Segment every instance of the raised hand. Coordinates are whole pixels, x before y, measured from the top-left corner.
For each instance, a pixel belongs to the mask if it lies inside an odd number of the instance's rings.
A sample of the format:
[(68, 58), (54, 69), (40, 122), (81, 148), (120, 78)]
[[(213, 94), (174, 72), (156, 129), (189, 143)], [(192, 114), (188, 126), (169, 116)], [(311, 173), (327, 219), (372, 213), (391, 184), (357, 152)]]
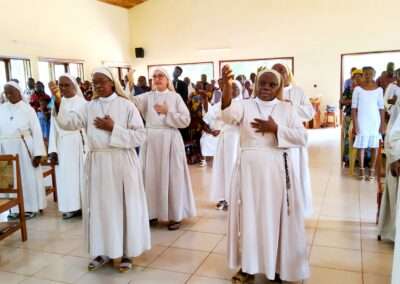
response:
[(165, 102), (161, 104), (155, 104), (154, 106), (154, 110), (159, 114), (167, 114), (168, 112), (168, 107), (166, 103)]
[(96, 128), (111, 132), (113, 131), (114, 123), (114, 122), (110, 116), (106, 115), (104, 118), (96, 117), (95, 121), (94, 119), (94, 124)]
[(232, 70), (230, 66), (229, 65), (225, 65), (222, 70), (223, 89), (223, 93), (222, 100), (221, 108), (224, 109), (230, 106), (232, 100), (233, 86), (234, 75)]
[(257, 133), (262, 133), (264, 136), (264, 133), (270, 133), (277, 134), (278, 128), (278, 126), (271, 116), (269, 116), (268, 120), (256, 119), (255, 118), (253, 122), (251, 122), (251, 126), (255, 129)]

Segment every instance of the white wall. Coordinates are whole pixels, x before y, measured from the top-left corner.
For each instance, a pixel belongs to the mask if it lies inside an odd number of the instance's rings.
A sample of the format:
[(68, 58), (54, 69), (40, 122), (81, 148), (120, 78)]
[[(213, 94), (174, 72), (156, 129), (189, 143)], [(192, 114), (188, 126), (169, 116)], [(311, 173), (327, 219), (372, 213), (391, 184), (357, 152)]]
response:
[(104, 61), (121, 62), (130, 62), (129, 47), (129, 29), (128, 10), (101, 3), (95, 0), (0, 0), (0, 55), (26, 57), (31, 59), (33, 76), (37, 78), (37, 57), (46, 57), (72, 59), (81, 59), (85, 61), (85, 77), (88, 78), (92, 69)]
[[(396, 0), (234, 0), (150, 0), (130, 10), (131, 48), (140, 46), (145, 48), (145, 59), (132, 58), (138, 73), (147, 75), (147, 64), (201, 61), (214, 61), (218, 69), (218, 60), (229, 59), (295, 56), (295, 76), (298, 84), (302, 86), (310, 96), (323, 95), (323, 103), (337, 104), (340, 88), (340, 54), (351, 52), (400, 49), (400, 38), (397, 33), (399, 21), (400, 1)], [(318, 90), (313, 89), (313, 84), (318, 84)], [(225, 50), (212, 50), (223, 48)]]

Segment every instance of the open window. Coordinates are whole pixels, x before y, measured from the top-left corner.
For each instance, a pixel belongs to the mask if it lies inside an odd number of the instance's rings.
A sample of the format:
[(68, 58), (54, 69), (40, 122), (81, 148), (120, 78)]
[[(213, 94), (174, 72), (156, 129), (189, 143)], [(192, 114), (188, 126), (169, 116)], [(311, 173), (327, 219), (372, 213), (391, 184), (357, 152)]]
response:
[(20, 58), (0, 57), (0, 87), (2, 91), (4, 84), (8, 81), (12, 79), (18, 80), (20, 85), (22, 89), (26, 89), (27, 79), (31, 76), (31, 72), (30, 59)]

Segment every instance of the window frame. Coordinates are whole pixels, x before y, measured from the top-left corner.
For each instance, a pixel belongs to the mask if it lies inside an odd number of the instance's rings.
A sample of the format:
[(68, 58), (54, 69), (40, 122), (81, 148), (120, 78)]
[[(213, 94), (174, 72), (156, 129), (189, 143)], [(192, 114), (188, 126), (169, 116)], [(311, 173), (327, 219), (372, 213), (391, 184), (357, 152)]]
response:
[[(215, 80), (215, 65), (214, 61), (200, 61), (198, 62), (191, 62), (177, 63), (159, 64), (153, 64), (147, 65), (148, 80), (152, 78), (150, 73), (150, 69), (154, 67), (173, 66), (179, 66), (183, 68), (186, 65), (194, 65), (207, 64), (211, 64), (212, 68), (212, 78), (209, 78), (209, 80)], [(190, 78), (191, 80), (193, 79), (191, 78)]]
[(47, 62), (49, 65), (49, 74), (50, 80), (58, 80), (55, 75), (55, 65), (63, 65), (64, 67), (64, 71), (65, 73), (69, 73), (69, 64), (76, 64), (79, 66), (78, 69), (79, 76), (83, 81), (84, 79), (84, 74), (85, 76), (84, 69), (84, 65), (85, 61), (84, 60), (74, 59), (63, 59), (55, 58), (39, 57), (38, 61), (41, 62)]
[[(10, 56), (6, 56), (0, 55), (0, 61), (3, 61), (5, 65), (6, 80), (9, 81), (12, 79), (11, 60), (22, 60), (24, 65), (24, 75), (27, 82), (28, 79), (28, 78), (32, 77), (31, 63), (29, 58), (20, 57)], [(25, 85), (26, 83), (26, 82), (24, 83)]]

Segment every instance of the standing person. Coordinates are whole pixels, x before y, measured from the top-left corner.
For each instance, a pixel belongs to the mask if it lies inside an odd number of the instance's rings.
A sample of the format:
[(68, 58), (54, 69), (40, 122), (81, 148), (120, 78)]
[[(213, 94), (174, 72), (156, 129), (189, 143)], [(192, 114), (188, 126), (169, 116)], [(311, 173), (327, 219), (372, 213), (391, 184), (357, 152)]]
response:
[[(395, 99), (390, 111), (391, 115), (387, 127), (385, 141), (386, 167), (385, 184), (381, 204), (378, 225), (378, 236), (385, 240), (395, 241), (396, 231), (396, 212), (398, 205), (398, 174), (397, 169), (400, 164), (399, 160), (400, 150), (399, 144), (400, 140), (400, 100)], [(393, 98), (398, 98), (400, 95), (400, 88), (395, 84), (392, 88), (392, 94)]]
[(147, 140), (140, 152), (143, 167), (150, 219), (153, 225), (158, 221), (169, 221), (168, 230), (175, 230), (179, 229), (182, 220), (196, 215), (195, 203), (193, 195), (189, 171), (186, 160), (184, 144), (178, 129), (188, 127), (190, 120), (190, 113), (184, 101), (175, 91), (171, 80), (166, 70), (160, 68), (156, 68), (153, 74), (153, 91), (133, 98), (134, 102), (141, 113), (146, 123)]
[(40, 109), (40, 100), (46, 99), (46, 100), (50, 101), (50, 96), (48, 96), (45, 92), (45, 88), (44, 84), (40, 81), (37, 81), (35, 87), (35, 91), (31, 96), (30, 100), (30, 104), (34, 109), (37, 113)]
[[(277, 71), (282, 77), (284, 86), (282, 99), (291, 104), (296, 111), (299, 117), (303, 123), (310, 121), (314, 117), (315, 111), (309, 99), (300, 87), (294, 84), (293, 76), (289, 68), (285, 65), (277, 63), (273, 66), (273, 70)], [(291, 149), (292, 155), (292, 160), (297, 166), (295, 168), (296, 174), (300, 180), (303, 194), (304, 212), (306, 217), (310, 217), (313, 213), (312, 191), (311, 186), (311, 179), (310, 177), (308, 151), (306, 147)]]
[[(9, 102), (0, 105), (0, 153), (11, 155), (19, 154), (20, 164), (25, 213), (27, 218), (32, 218), (36, 216), (40, 210), (46, 208), (46, 196), (43, 181), (43, 173), (40, 164), (41, 158), (46, 156), (46, 152), (39, 121), (35, 112), (31, 106), (23, 101), (22, 95), (23, 93), (20, 87), (17, 83), (10, 81), (4, 85), (4, 92)], [(10, 218), (14, 219), (19, 216), (13, 209)]]
[(34, 79), (30, 77), (27, 82), (27, 87), (24, 91), (23, 96), (24, 101), (27, 103), (29, 103), (31, 97), (35, 91), (35, 81)]
[(93, 70), (92, 77), (94, 89), (93, 99), (84, 108), (69, 110), (60, 106), (61, 102), (58, 96), (55, 105), (59, 112), (55, 117), (59, 126), (65, 130), (74, 131), (84, 128), (87, 134), (89, 152), (88, 152), (85, 164), (85, 175), (87, 180), (85, 187), (83, 215), (90, 256), (95, 257), (89, 264), (88, 269), (92, 271), (102, 267), (112, 259), (122, 258), (119, 267), (120, 272), (126, 272), (132, 268), (132, 259), (150, 248), (150, 233), (146, 197), (143, 184), (141, 167), (134, 148), (140, 146), (145, 140), (145, 131), (142, 119), (136, 108), (127, 98), (122, 88), (110, 69), (103, 67)]
[(243, 99), (247, 99), (251, 98), (252, 92), (253, 92), (252, 88), (252, 84), (250, 80), (246, 80), (244, 84), (244, 86)]
[[(371, 67), (363, 67), (363, 83), (354, 89), (352, 100), (352, 118), (354, 125), (353, 129), (356, 135), (353, 147), (359, 150), (360, 167), (359, 178), (361, 179), (374, 180), (375, 176), (375, 169), (377, 150), (379, 146), (379, 142), (382, 138), (381, 134), (384, 132), (384, 112), (383, 89), (376, 84), (374, 80), (375, 74), (375, 70)], [(364, 158), (366, 149), (371, 149), (371, 159), (369, 175), (365, 177)]]
[(351, 149), (349, 132), (352, 124), (351, 113), (352, 95), (355, 87), (361, 85), (363, 72), (359, 69), (355, 69), (352, 74), (352, 78), (353, 82), (351, 87), (346, 88), (344, 91), (340, 102), (341, 110), (344, 114), (342, 131), (343, 142), (343, 146), (342, 161), (345, 166), (349, 166), (350, 160), (350, 149)]
[(396, 79), (394, 75), (395, 65), (393, 62), (389, 62), (387, 65), (386, 69), (377, 80), (376, 82), (378, 87), (380, 87), (385, 91), (389, 84), (395, 81)]
[[(83, 187), (85, 142), (84, 129), (80, 129), (73, 131), (63, 130), (58, 124), (53, 110), (53, 115), (51, 119), (51, 123), (49, 143), (49, 148), (48, 150), (50, 159), (56, 166), (58, 205), (59, 211), (62, 212), (63, 219), (69, 219), (77, 216), (81, 216), (81, 211), (82, 207), (81, 196), (83, 193)], [(60, 107), (60, 112), (69, 112), (74, 111), (78, 113), (83, 111), (86, 106), (86, 102), (79, 86), (73, 77), (69, 74), (65, 74), (59, 77), (59, 88), (54, 88), (51, 90), (54, 96), (59, 90), (62, 97)]]
[(356, 67), (352, 67), (350, 73), (350, 78), (346, 79), (343, 84), (343, 91), (349, 88), (351, 88), (352, 84), (352, 80), (353, 74), (354, 71), (358, 69)]
[(283, 84), (280, 74), (273, 70), (261, 70), (257, 76), (255, 92), (255, 99), (232, 102), (233, 84), (233, 75), (230, 66), (224, 66), (223, 71), (224, 85), (222, 103), (222, 118), (226, 123), (239, 124), (240, 132), (240, 153), (231, 185), (230, 206), (228, 221), (228, 264), (231, 269), (240, 267), (239, 271), (232, 279), (241, 283), (248, 281), (254, 281), (254, 274), (264, 274), (269, 280), (300, 281), (309, 278), (309, 269), (304, 221), (303, 205), (301, 195), (301, 187), (293, 169), (298, 166), (292, 162), (292, 153), (287, 149), (305, 147), (307, 140), (307, 134), (294, 106), (278, 99), (283, 95)]
[[(395, 104), (396, 106), (396, 103), (398, 99), (398, 90), (400, 83), (400, 69), (398, 69), (394, 72), (396, 80), (389, 84), (386, 89), (384, 95), (385, 108), (389, 115), (392, 115), (392, 109)], [(396, 111), (398, 110), (397, 108)]]
[[(231, 184), (234, 170), (240, 148), (240, 132), (237, 124), (226, 124), (222, 121), (221, 110), (221, 102), (215, 105), (215, 107), (219, 111), (215, 111), (213, 119), (221, 124), (217, 127), (222, 129), (221, 134), (220, 132), (217, 148), (217, 152), (214, 163), (212, 173), (210, 199), (216, 203), (216, 209), (227, 211), (231, 188)], [(233, 89), (232, 94), (232, 101), (242, 100), (242, 91), (240, 81), (233, 81), (232, 86)]]
[(195, 90), (193, 83), (191, 83), (191, 81), (189, 77), (185, 77), (184, 80), (184, 81), (188, 87), (188, 99), (190, 99), (191, 95)]
[(222, 84), (222, 79), (218, 79), (218, 85), (216, 86), (215, 87), (213, 94), (213, 96), (211, 104), (214, 105), (220, 102), (221, 101), (222, 93), (222, 88), (221, 90)]
[[(175, 90), (181, 97), (185, 104), (188, 104), (188, 87), (185, 82), (179, 79), (183, 71), (181, 67), (180, 66), (176, 66), (173, 73), (173, 79), (172, 83)], [(185, 142), (189, 140), (189, 129), (190, 128), (186, 127), (184, 128), (180, 128), (179, 130), (181, 134), (184, 141)]]

